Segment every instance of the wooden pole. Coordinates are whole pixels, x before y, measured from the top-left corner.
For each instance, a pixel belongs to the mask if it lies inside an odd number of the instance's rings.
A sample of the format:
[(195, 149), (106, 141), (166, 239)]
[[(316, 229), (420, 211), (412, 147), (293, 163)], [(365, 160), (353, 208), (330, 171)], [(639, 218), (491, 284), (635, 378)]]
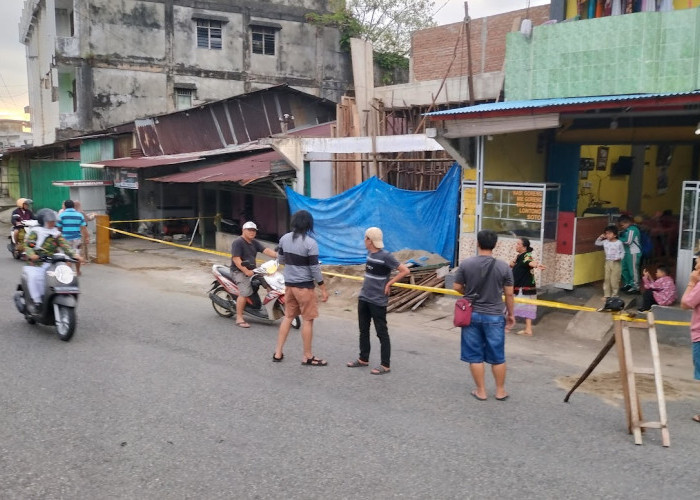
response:
[(95, 262), (99, 264), (109, 264), (110, 260), (110, 244), (109, 217), (108, 215), (98, 214), (95, 219), (96, 223), (96, 253)]

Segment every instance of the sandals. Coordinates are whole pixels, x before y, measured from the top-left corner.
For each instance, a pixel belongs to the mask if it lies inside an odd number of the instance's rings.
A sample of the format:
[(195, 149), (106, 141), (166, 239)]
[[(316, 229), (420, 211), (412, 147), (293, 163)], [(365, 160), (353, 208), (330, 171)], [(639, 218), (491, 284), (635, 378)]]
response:
[(312, 357), (306, 360), (301, 362), (302, 365), (313, 366), (327, 366), (327, 361), (322, 359), (317, 358), (313, 355)]
[(275, 362), (280, 362), (284, 359), (284, 355), (283, 352), (279, 358), (276, 357), (274, 353), (273, 352), (272, 361)]
[(346, 366), (351, 368), (362, 367), (366, 367), (370, 364), (368, 362), (364, 362), (359, 359), (357, 359), (354, 361), (348, 362)]
[(384, 366), (381, 365), (376, 368), (372, 369), (370, 373), (373, 375), (382, 375), (390, 373), (391, 370), (384, 367)]
[(692, 419), (694, 421), (700, 423), (700, 414), (693, 416)]
[(236, 322), (236, 325), (241, 328), (250, 328), (250, 325), (245, 321), (241, 321), (243, 322)]

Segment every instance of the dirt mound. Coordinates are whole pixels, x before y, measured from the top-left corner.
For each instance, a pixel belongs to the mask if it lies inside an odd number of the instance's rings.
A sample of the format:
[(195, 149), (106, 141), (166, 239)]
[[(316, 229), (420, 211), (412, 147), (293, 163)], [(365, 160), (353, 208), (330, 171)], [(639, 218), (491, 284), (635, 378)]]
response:
[[(619, 372), (590, 375), (576, 391), (580, 391), (596, 395), (611, 401), (623, 399), (621, 376)], [(635, 379), (637, 392), (641, 401), (648, 401), (656, 400), (655, 382), (653, 376), (649, 375), (636, 375)], [(664, 395), (666, 400), (677, 400), (685, 397), (684, 392), (667, 380), (663, 381)], [(579, 378), (579, 376), (565, 376), (559, 377), (556, 381), (558, 386), (563, 389), (570, 390)]]

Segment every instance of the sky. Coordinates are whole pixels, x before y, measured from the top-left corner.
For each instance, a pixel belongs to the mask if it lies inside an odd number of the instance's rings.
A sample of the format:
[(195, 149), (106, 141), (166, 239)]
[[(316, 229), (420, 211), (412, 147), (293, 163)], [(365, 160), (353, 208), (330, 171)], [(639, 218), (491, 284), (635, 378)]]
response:
[[(28, 119), (23, 110), (28, 104), (27, 81), (25, 59), (25, 47), (19, 41), (18, 27), (24, 0), (1, 0), (3, 7), (0, 17), (0, 118)], [(539, 5), (548, 4), (550, 0), (468, 0), (469, 16), (474, 19), (518, 9)], [(464, 18), (464, 0), (434, 0), (436, 8), (443, 6), (434, 17), (439, 25), (457, 22)]]

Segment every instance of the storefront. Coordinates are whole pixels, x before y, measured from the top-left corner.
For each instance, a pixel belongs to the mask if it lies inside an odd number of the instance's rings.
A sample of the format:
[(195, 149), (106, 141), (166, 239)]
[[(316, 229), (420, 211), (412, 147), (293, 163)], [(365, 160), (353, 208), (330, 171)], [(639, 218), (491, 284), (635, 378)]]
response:
[[(643, 225), (647, 224), (657, 243), (656, 260), (674, 266), (678, 244), (673, 232), (674, 221), (680, 217), (683, 181), (698, 178), (700, 135), (695, 134), (700, 118), (700, 91), (679, 94), (653, 94), (516, 101), (486, 104), (432, 113), (428, 115), (436, 128), (437, 141), (449, 148), (458, 149), (463, 138), (473, 137), (475, 168), (465, 170), (460, 258), (474, 254), (476, 231), (490, 227), (500, 233), (499, 257), (512, 261), (516, 239), (525, 231), (547, 269), (540, 278), (540, 284), (567, 288), (602, 279), (604, 257), (602, 251), (592, 243), (607, 224), (614, 222), (619, 213), (629, 213)], [(514, 216), (534, 215), (521, 208), (540, 212), (541, 222), (517, 220)], [(537, 204), (530, 193), (542, 190), (541, 206)], [(684, 270), (679, 263), (679, 281)], [(534, 157), (535, 150), (543, 154)]]

